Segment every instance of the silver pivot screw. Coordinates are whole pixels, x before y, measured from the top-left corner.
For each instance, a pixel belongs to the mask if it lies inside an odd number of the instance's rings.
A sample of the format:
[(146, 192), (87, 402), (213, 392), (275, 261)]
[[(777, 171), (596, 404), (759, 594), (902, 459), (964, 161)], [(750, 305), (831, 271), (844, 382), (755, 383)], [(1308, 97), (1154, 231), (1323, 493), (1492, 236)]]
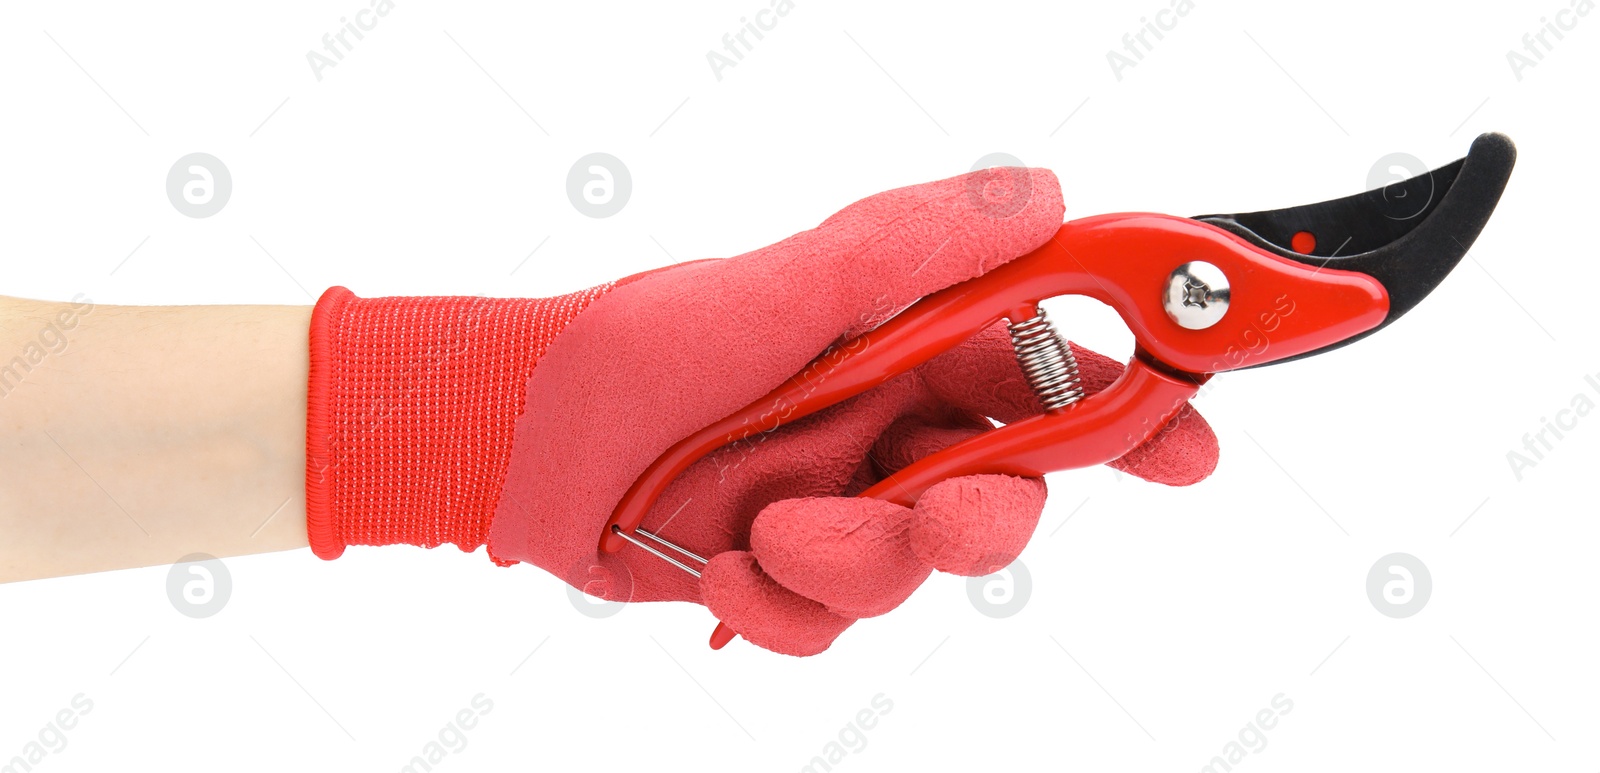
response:
[(1212, 327), (1225, 315), (1230, 304), (1230, 286), (1226, 275), (1215, 265), (1202, 261), (1191, 261), (1178, 266), (1168, 277), (1163, 298), (1163, 307), (1167, 315), (1177, 324), (1185, 329), (1198, 330)]

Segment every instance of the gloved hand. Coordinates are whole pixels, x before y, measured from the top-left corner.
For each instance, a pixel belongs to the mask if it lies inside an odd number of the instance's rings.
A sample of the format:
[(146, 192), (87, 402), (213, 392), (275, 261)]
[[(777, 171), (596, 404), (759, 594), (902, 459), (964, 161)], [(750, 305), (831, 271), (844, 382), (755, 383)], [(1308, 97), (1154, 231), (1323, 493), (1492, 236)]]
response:
[[(953, 479), (932, 487), (913, 508), (850, 497), (910, 461), (989, 428), (986, 416), (1008, 422), (1039, 411), (1000, 326), (881, 386), (799, 421), (715, 452), (681, 474), (646, 518), (642, 527), (710, 559), (700, 580), (633, 546), (603, 555), (596, 548), (609, 512), (641, 471), (674, 442), (769, 392), (842, 337), (868, 330), (924, 295), (981, 274), (1044, 244), (1062, 223), (1059, 183), (1045, 170), (993, 169), (868, 197), (806, 232), (740, 257), (681, 264), (555, 299), (409, 298), (359, 299), (339, 287), (324, 294), (313, 316), (308, 436), (308, 528), (317, 554), (332, 559), (348, 544), (455, 544), (468, 551), (487, 541), (493, 560), (532, 562), (591, 594), (619, 601), (699, 601), (748, 640), (778, 652), (806, 656), (823, 650), (855, 619), (884, 613), (901, 603), (934, 569), (983, 575), (1015, 559), (1036, 525), (1044, 498), (1044, 481), (989, 474)], [(1216, 440), (1202, 418), (1187, 406), (1164, 431), (1114, 464), (1140, 477), (1177, 486), (1202, 480), (1216, 464)], [(1074, 346), (1087, 392), (1114, 381), (1120, 365)]]

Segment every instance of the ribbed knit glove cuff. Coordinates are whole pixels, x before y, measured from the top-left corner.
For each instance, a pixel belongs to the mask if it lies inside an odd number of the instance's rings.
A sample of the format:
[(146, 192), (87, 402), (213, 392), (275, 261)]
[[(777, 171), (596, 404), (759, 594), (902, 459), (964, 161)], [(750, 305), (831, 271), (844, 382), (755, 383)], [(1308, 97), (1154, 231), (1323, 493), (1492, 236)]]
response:
[(394, 297), (362, 299), (341, 286), (327, 289), (314, 308), (310, 330), (306, 492), (309, 543), (318, 557), (336, 559), (348, 545), (412, 544), (431, 548), (449, 542), (470, 553), (484, 543), (500, 496), (513, 441), (514, 423), (523, 411), (528, 379), (547, 346), (591, 302), (614, 286), (610, 284), (547, 299), (495, 299), (476, 297)]

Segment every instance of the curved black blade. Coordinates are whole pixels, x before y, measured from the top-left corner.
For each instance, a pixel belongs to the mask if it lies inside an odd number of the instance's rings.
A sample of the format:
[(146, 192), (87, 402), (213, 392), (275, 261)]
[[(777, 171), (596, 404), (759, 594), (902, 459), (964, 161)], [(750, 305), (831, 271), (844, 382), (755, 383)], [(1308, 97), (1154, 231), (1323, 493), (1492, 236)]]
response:
[[(1284, 209), (1240, 214), (1202, 216), (1193, 218), (1221, 227), (1276, 255), (1308, 265), (1363, 272), (1379, 280), (1389, 293), (1390, 309), (1384, 321), (1373, 329), (1328, 346), (1276, 362), (1287, 362), (1338, 348), (1386, 327), (1418, 304), (1459, 263), (1489, 219), (1505, 187), (1515, 161), (1516, 149), (1507, 136), (1490, 132), (1475, 139), (1466, 157), (1421, 175), (1349, 197)], [(1297, 234), (1310, 234), (1317, 245), (1304, 254), (1293, 250)]]

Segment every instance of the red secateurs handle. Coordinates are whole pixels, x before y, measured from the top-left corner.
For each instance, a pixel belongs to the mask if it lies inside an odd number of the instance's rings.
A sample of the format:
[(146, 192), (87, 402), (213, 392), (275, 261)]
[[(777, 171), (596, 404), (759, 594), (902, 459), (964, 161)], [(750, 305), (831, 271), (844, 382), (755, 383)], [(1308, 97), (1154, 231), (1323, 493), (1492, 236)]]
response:
[[(645, 470), (619, 502), (601, 535), (600, 548), (611, 553), (623, 547), (671, 481), (691, 464), (719, 447), (744, 441), (870, 389), (955, 346), (1000, 319), (1027, 320), (1036, 317), (1040, 300), (1066, 294), (1088, 295), (1114, 307), (1134, 333), (1138, 351), (1121, 377), (1107, 389), (1067, 406), (987, 432), (933, 454), (893, 474), (862, 494), (909, 506), (932, 484), (953, 476), (988, 473), (1034, 476), (1113, 461), (1155, 434), (1213, 373), (1265, 363), (1318, 349), (1380, 325), (1388, 312), (1389, 298), (1382, 284), (1366, 274), (1310, 266), (1274, 255), (1215, 225), (1181, 217), (1139, 213), (1096, 216), (1066, 223), (1047, 244), (984, 275), (926, 297), (877, 328), (835, 346), (768, 395), (675, 444)], [(1230, 298), (1222, 317), (1203, 329), (1184, 328), (1165, 310), (1164, 301), (1174, 269), (1198, 261), (1210, 264), (1228, 279)], [(733, 637), (724, 625), (711, 639), (715, 648)]]

